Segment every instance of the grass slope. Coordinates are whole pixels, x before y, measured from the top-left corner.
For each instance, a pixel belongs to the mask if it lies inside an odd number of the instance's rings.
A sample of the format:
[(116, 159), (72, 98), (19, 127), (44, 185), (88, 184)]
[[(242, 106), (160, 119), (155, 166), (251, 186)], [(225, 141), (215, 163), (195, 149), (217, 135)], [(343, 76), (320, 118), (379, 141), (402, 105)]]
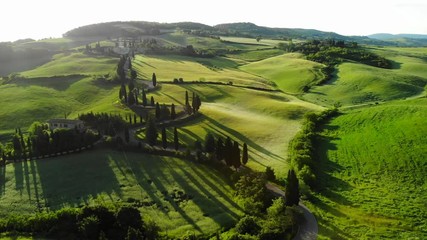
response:
[(61, 208), (65, 206), (78, 206), (102, 202), (110, 203), (121, 202), (133, 202), (140, 201), (138, 204), (143, 216), (155, 220), (162, 230), (171, 236), (182, 236), (188, 231), (198, 233), (212, 234), (221, 227), (229, 226), (239, 219), (242, 214), (241, 210), (232, 200), (232, 190), (227, 181), (216, 170), (212, 170), (208, 166), (197, 164), (174, 158), (153, 156), (136, 153), (126, 153), (99, 149), (78, 154), (48, 159), (11, 164), (5, 168), (1, 168), (0, 203), (0, 216), (6, 216), (10, 214), (28, 214), (44, 210), (52, 210)]
[(321, 86), (313, 87), (310, 92), (303, 96), (306, 100), (323, 105), (331, 105), (338, 101), (344, 105), (350, 105), (367, 103), (379, 101), (387, 101), (397, 99), (402, 99), (422, 93), (427, 83), (427, 73), (426, 68), (427, 48), (386, 48), (376, 49), (372, 49), (372, 51), (395, 62), (395, 69), (382, 69), (358, 63), (351, 63), (349, 62), (341, 64), (337, 67), (336, 77), (326, 84)]
[(272, 166), (279, 178), (284, 178), (287, 170), (287, 146), (289, 141), (299, 129), (302, 116), (307, 112), (321, 110), (318, 106), (298, 100), (294, 97), (281, 93), (273, 93), (228, 86), (214, 85), (163, 85), (161, 90), (153, 94), (155, 101), (162, 103), (184, 105), (185, 91), (194, 92), (202, 98), (202, 105), (201, 109), (202, 117), (179, 128), (179, 133), (182, 143), (193, 147), (195, 139), (203, 142), (207, 131), (220, 136), (230, 136), (241, 144), (248, 143), (250, 157), (249, 166), (257, 170), (264, 171), (266, 166)]
[(38, 77), (57, 76), (72, 75), (76, 74), (87, 75), (106, 74), (114, 71), (118, 61), (118, 59), (109, 57), (93, 56), (89, 56), (85, 54), (81, 53), (62, 53), (54, 56), (53, 60), (43, 65), (32, 70), (27, 71), (20, 73), (26, 77)]
[(423, 239), (427, 237), (427, 197), (425, 193), (427, 189), (426, 179), (427, 165), (427, 139), (425, 135), (427, 131), (427, 98), (402, 101), (398, 101), (378, 106), (357, 110), (353, 110), (335, 119), (325, 126), (319, 143), (320, 151), (318, 152), (320, 168), (319, 181), (321, 192), (312, 199), (313, 205), (311, 205), (320, 221), (320, 234), (333, 239)]
[(77, 117), (77, 113), (93, 111), (102, 111), (115, 113), (126, 112), (118, 102), (118, 96), (119, 86), (109, 83), (95, 81), (91, 77), (75, 76), (69, 76), (65, 77), (59, 77), (41, 78), (17, 80), (11, 83), (0, 86), (0, 100), (4, 105), (0, 110), (0, 135), (6, 136), (19, 126), (24, 130), (34, 121), (45, 121), (51, 118), (62, 117), (67, 113), (71, 113), (70, 117)]
[(271, 83), (264, 79), (237, 69), (237, 63), (227, 59), (218, 57), (214, 58), (195, 58), (180, 56), (145, 56), (138, 55), (133, 62), (133, 67), (137, 70), (140, 77), (148, 79), (151, 79), (152, 73), (156, 73), (157, 79), (163, 81), (172, 81), (173, 79), (182, 77), (186, 81), (208, 81), (226, 83), (232, 82), (235, 84), (255, 87), (272, 88)]
[(293, 93), (302, 93), (302, 90), (305, 85), (309, 85), (316, 81), (320, 80), (324, 76), (319, 69), (324, 65), (306, 60), (305, 60), (301, 54), (294, 53), (291, 53), (269, 58), (264, 60), (239, 67), (243, 70), (263, 77), (272, 81), (278, 86), (278, 88), (286, 92)]

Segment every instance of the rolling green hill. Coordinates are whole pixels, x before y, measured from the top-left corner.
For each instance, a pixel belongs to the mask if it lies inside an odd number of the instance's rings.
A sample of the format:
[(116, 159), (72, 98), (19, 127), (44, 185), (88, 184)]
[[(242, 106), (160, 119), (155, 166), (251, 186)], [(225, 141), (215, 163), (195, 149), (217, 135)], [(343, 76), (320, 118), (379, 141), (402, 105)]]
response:
[(427, 237), (427, 194), (426, 175), (427, 139), (425, 135), (427, 131), (427, 98), (402, 101), (394, 101), (383, 105), (349, 111), (333, 120), (325, 126), (318, 142), (318, 184), (319, 194), (315, 194), (311, 200), (313, 207), (320, 222), (320, 233), (325, 237), (336, 239), (376, 239), (380, 238), (395, 239), (422, 239)]
[(263, 77), (274, 82), (280, 90), (290, 93), (302, 93), (304, 86), (311, 85), (322, 78), (324, 74), (320, 71), (323, 65), (321, 64), (303, 59), (303, 55), (296, 53), (290, 53), (274, 57), (268, 58), (264, 60), (241, 66), (240, 69)]
[(273, 89), (271, 82), (268, 81), (262, 78), (237, 69), (237, 63), (231, 60), (219, 57), (213, 58), (196, 58), (181, 56), (154, 56), (138, 55), (133, 63), (134, 68), (138, 71), (139, 76), (146, 79), (151, 79), (152, 73), (156, 73), (158, 80), (163, 81), (171, 81), (175, 78), (182, 78), (186, 81), (217, 82), (227, 84), (231, 82), (236, 85), (241, 85), (255, 87), (259, 87), (269, 89)]
[(205, 136), (208, 132), (224, 137), (229, 136), (238, 141), (242, 145), (245, 141), (248, 145), (250, 160), (248, 164), (251, 168), (261, 171), (265, 170), (266, 166), (272, 166), (278, 178), (285, 178), (288, 167), (286, 160), (289, 140), (293, 137), (300, 128), (303, 115), (308, 112), (321, 110), (321, 108), (315, 105), (301, 101), (292, 96), (280, 93), (258, 91), (236, 87), (198, 84), (199, 85), (171, 85), (162, 85), (161, 90), (147, 96), (154, 96), (155, 100), (161, 103), (183, 105), (185, 91), (194, 92), (202, 98), (202, 106), (200, 111), (203, 116), (198, 119), (179, 127), (179, 132), (182, 143), (192, 147), (195, 140), (204, 141)]

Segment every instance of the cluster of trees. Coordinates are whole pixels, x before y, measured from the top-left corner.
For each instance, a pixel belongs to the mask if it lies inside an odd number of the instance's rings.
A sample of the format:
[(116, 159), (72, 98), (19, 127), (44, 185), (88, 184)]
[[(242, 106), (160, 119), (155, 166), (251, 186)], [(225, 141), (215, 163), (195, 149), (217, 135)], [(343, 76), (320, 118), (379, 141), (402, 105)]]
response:
[(198, 112), (200, 108), (202, 103), (200, 97), (196, 94), (193, 91), (192, 93), (191, 104), (190, 106), (188, 91), (186, 91), (185, 94), (185, 109), (188, 114), (194, 114)]
[(156, 223), (144, 221), (138, 209), (130, 206), (122, 206), (118, 209), (99, 205), (93, 206), (86, 206), (82, 208), (66, 208), (53, 212), (38, 213), (30, 216), (12, 216), (0, 220), (0, 232), (13, 232), (23, 234), (30, 234), (37, 237), (57, 239), (123, 239), (127, 240), (142, 239), (158, 239), (160, 230)]
[(289, 145), (289, 160), (292, 166), (295, 166), (299, 177), (303, 182), (312, 187), (314, 186), (316, 181), (316, 177), (312, 169), (316, 168), (315, 167), (314, 142), (316, 138), (317, 134), (317, 129), (320, 124), (325, 121), (338, 114), (338, 109), (332, 108), (333, 109), (328, 109), (318, 114), (314, 113), (307, 113), (304, 117), (303, 125), (301, 131), (297, 133), (295, 137), (291, 141)]
[(204, 145), (199, 141), (197, 139), (194, 145), (196, 151), (196, 155), (199, 160), (202, 153), (206, 153), (209, 159), (214, 160), (220, 161), (224, 161), (228, 167), (233, 167), (237, 170), (243, 163), (243, 165), (247, 164), (249, 158), (248, 153), (248, 148), (246, 143), (243, 144), (242, 150), (240, 149), (240, 145), (237, 141), (233, 141), (230, 137), (227, 137), (225, 141), (222, 137), (215, 138), (210, 132), (205, 136)]
[[(151, 146), (159, 145), (158, 144), (157, 139), (158, 141), (159, 132), (156, 126), (155, 118), (149, 117), (146, 124), (145, 133), (145, 142)], [(162, 127), (161, 132), (161, 144), (164, 149), (168, 148), (169, 144), (167, 140), (167, 138), (168, 140), (166, 127)], [(176, 127), (174, 127), (173, 134), (174, 134), (173, 139), (173, 146), (176, 151), (178, 151), (180, 147), (179, 140), (178, 131)]]
[(35, 122), (29, 127), (28, 134), (24, 135), (20, 129), (17, 129), (10, 142), (6, 144), (2, 151), (2, 160), (12, 160), (29, 159), (40, 156), (73, 150), (93, 144), (97, 139), (98, 141), (100, 135), (88, 129), (82, 131), (74, 129), (60, 129), (50, 130), (47, 124)]
[(85, 126), (87, 126), (93, 129), (95, 129), (99, 132), (105, 134), (103, 135), (108, 135), (113, 136), (124, 129), (126, 125), (126, 123), (120, 115), (116, 115), (104, 113), (96, 113), (91, 112), (83, 114), (79, 114), (78, 119), (83, 120), (81, 121), (85, 122)]
[(288, 200), (281, 197), (275, 198), (270, 194), (266, 187), (267, 180), (265, 174), (259, 173), (243, 173), (235, 184), (236, 190), (237, 200), (247, 215), (239, 220), (235, 227), (236, 233), (232, 233), (232, 236), (228, 236), (228, 239), (288, 239), (296, 233), (297, 229), (297, 225), (302, 219), (300, 211), (292, 204), (287, 203)]
[(388, 60), (364, 49), (358, 46), (357, 42), (346, 42), (342, 40), (337, 41), (333, 39), (327, 40), (313, 40), (296, 44), (282, 44), (278, 46), (288, 51), (295, 52), (301, 52), (306, 55), (308, 59), (314, 61), (322, 63), (329, 66), (332, 66), (342, 62), (346, 59), (355, 61), (363, 63), (369, 65), (382, 68), (392, 68), (392, 63)]

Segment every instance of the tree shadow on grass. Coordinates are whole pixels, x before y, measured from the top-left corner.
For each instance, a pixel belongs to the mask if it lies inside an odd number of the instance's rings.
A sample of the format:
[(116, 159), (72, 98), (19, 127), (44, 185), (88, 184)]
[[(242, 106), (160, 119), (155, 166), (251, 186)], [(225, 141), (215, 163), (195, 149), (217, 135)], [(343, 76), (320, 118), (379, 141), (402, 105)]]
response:
[(21, 161), (19, 161), (13, 164), (14, 168), (15, 184), (15, 189), (19, 191), (21, 191), (20, 192), (22, 196), (22, 191), (24, 187), (23, 165)]
[[(150, 165), (151, 166), (147, 167), (142, 160), (141, 162), (127, 159), (125, 151), (124, 155), (127, 166), (130, 168), (137, 182), (140, 186), (145, 192), (152, 201), (156, 203), (158, 209), (160, 209), (167, 217), (168, 208), (162, 203), (162, 199), (155, 193), (158, 192), (163, 196), (163, 200), (169, 202), (175, 211), (180, 214), (183, 219), (194, 227), (197, 231), (202, 232), (202, 230), (196, 223), (180, 206), (170, 199), (167, 187), (165, 186), (163, 182), (167, 182), (169, 185), (174, 183), (169, 183), (168, 178), (164, 175), (163, 170), (165, 168), (164, 161), (161, 157), (157, 156), (150, 156)], [(144, 155), (141, 155), (142, 158)]]
[(0, 196), (3, 196), (5, 193), (5, 189), (6, 173), (6, 165), (4, 166), (0, 166)]
[(58, 91), (64, 91), (68, 89), (72, 84), (81, 80), (87, 76), (79, 75), (72, 75), (70, 76), (61, 76), (45, 77), (22, 79), (16, 80), (12, 82), (18, 86), (22, 87), (35, 86), (50, 88), (54, 89)]
[[(231, 222), (235, 221), (240, 218), (236, 213), (232, 211), (219, 200), (201, 183), (196, 179), (190, 173), (183, 169), (180, 169), (186, 178), (198, 188), (192, 187), (185, 178), (175, 171), (173, 167), (170, 167), (170, 172), (174, 178), (180, 185), (184, 189), (189, 192), (195, 195), (193, 201), (198, 206), (205, 216), (209, 216), (217, 213), (220, 208), (222, 212), (226, 212), (228, 217), (226, 221)], [(215, 218), (215, 216), (210, 217), (220, 225), (224, 223)], [(212, 206), (216, 206), (213, 209)]]
[(36, 167), (31, 169), (33, 175), (38, 175), (40, 188), (43, 193), (42, 197), (44, 200), (46, 208), (55, 210), (67, 206), (81, 206), (82, 202), (87, 203), (92, 199), (96, 198), (101, 194), (108, 194), (106, 195), (117, 194), (120, 198), (122, 194), (117, 178), (104, 154), (100, 154), (87, 151), (82, 153), (47, 159), (37, 160)]

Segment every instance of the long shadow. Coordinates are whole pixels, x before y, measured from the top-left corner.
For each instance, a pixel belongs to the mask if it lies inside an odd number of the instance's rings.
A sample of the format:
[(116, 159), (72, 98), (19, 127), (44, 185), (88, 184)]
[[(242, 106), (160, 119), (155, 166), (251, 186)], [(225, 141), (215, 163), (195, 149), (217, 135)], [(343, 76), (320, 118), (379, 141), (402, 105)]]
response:
[(23, 169), (22, 163), (23, 162), (19, 161), (13, 164), (14, 166), (15, 184), (15, 189), (20, 191), (22, 193), (23, 186), (24, 182)]
[[(156, 167), (150, 168), (145, 168), (142, 164), (135, 161), (131, 161), (127, 160), (126, 153), (122, 153), (125, 155), (126, 162), (134, 175), (135, 178), (138, 183), (146, 192), (151, 199), (158, 205), (158, 209), (162, 210), (165, 216), (167, 216), (168, 209), (164, 207), (161, 200), (155, 193), (157, 191), (161, 193), (164, 197), (164, 200), (169, 201), (170, 204), (174, 209), (177, 212), (190, 224), (197, 230), (202, 233), (202, 231), (198, 225), (174, 202), (169, 200), (168, 196), (168, 192), (166, 188), (161, 181), (161, 179), (165, 181), (168, 179), (163, 173), (161, 163), (162, 165), (162, 160), (160, 159), (154, 163)], [(151, 159), (154, 161), (156, 159)], [(150, 181), (150, 183), (147, 182)]]
[(114, 193), (121, 197), (122, 193), (116, 176), (108, 162), (105, 154), (100, 154), (87, 151), (83, 153), (47, 159), (37, 160), (37, 164), (32, 173), (34, 175), (38, 174), (40, 184), (45, 202), (45, 207), (49, 209), (58, 209), (67, 206), (81, 206), (82, 202), (86, 203), (103, 193), (108, 194)]
[(25, 185), (26, 189), (29, 199), (30, 201), (31, 199), (31, 191), (30, 178), (30, 174), (29, 170), (28, 163), (27, 161), (23, 161), (23, 169)]
[(79, 75), (73, 75), (71, 76), (62, 76), (46, 77), (36, 78), (17, 80), (13, 81), (12, 83), (22, 87), (35, 86), (46, 87), (54, 89), (60, 91), (64, 91), (68, 89), (72, 84), (81, 80), (86, 77), (85, 76)]
[[(164, 175), (163, 171), (155, 171), (154, 173), (153, 169), (147, 168), (149, 169), (145, 169), (148, 175), (152, 180), (154, 184), (159, 191), (165, 195), (166, 199), (167, 199), (167, 195), (168, 193), (166, 188), (163, 184), (159, 179), (165, 179), (166, 181), (167, 177)], [(188, 216), (186, 212), (182, 210), (182, 208), (173, 201), (169, 201), (171, 205), (174, 209), (177, 212), (190, 224), (198, 231), (202, 233), (203, 233), (202, 229), (198, 226), (194, 220)], [(158, 169), (160, 168), (155, 168)]]
[[(175, 171), (173, 167), (170, 167), (170, 171), (172, 175), (180, 184), (183, 188), (188, 190), (200, 196), (192, 201), (197, 204), (204, 214), (209, 214), (209, 212), (205, 212), (206, 205), (202, 202), (208, 202), (208, 206), (213, 206), (211, 205), (217, 206), (229, 215), (226, 216), (228, 217), (227, 221), (234, 221), (240, 217), (235, 213), (228, 208), (211, 193), (196, 179), (188, 172), (184, 169), (180, 169), (184, 175), (198, 188), (196, 189), (194, 188), (187, 183), (188, 181)], [(223, 223), (217, 219), (213, 218), (212, 219), (221, 225)], [(207, 199), (203, 197), (206, 195)], [(202, 201), (198, 201), (199, 198)], [(198, 194), (201, 192), (203, 194)]]
[(42, 205), (40, 201), (39, 192), (39, 186), (36, 173), (37, 173), (36, 166), (35, 167), (36, 161), (30, 161), (30, 172), (31, 172), (33, 177), (32, 182), (34, 186), (34, 193), (36, 200), (38, 210), (41, 212), (43, 208), (42, 209)]
[(0, 196), (3, 196), (5, 193), (5, 189), (6, 173), (6, 165), (2, 166), (0, 166)]
[[(133, 175), (133, 176), (138, 184), (145, 192), (151, 200), (152, 202), (156, 204), (158, 209), (159, 209), (163, 212), (166, 217), (167, 215), (167, 211), (162, 205), (162, 203), (159, 197), (155, 194), (156, 190), (156, 189), (151, 183), (155, 181), (157, 181), (157, 179), (151, 179), (147, 172), (142, 170), (144, 169), (144, 168), (142, 164), (135, 161), (130, 161), (128, 160), (125, 152), (123, 152), (123, 157), (124, 161), (127, 166), (131, 171)], [(157, 166), (156, 169), (158, 168)]]
[[(213, 183), (203, 174), (196, 168), (195, 167), (191, 167), (191, 168), (199, 178), (203, 180), (203, 182), (213, 190), (232, 206), (240, 210), (243, 210), (228, 196), (222, 191)], [(224, 184), (227, 184), (219, 177), (214, 175), (208, 171), (207, 171), (211, 178), (215, 179), (217, 181), (221, 181), (223, 185)]]
[(232, 136), (236, 137), (237, 138), (242, 142), (246, 143), (249, 147), (253, 148), (262, 153), (268, 156), (275, 158), (276, 160), (280, 160), (285, 161), (283, 157), (273, 153), (267, 150), (263, 147), (257, 144), (245, 136), (238, 132), (222, 124), (208, 116), (204, 115), (206, 120), (208, 120), (210, 123), (219, 128), (222, 129)]

